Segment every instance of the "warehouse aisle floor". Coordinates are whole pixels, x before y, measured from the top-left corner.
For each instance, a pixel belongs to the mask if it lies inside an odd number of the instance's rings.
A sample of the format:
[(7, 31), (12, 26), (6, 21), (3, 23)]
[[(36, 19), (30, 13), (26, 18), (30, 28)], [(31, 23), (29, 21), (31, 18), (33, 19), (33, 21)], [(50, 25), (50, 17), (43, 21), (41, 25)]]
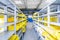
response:
[(27, 26), (27, 30), (24, 36), (23, 40), (38, 40), (38, 37), (34, 29), (33, 28), (33, 23), (32, 22), (28, 22)]

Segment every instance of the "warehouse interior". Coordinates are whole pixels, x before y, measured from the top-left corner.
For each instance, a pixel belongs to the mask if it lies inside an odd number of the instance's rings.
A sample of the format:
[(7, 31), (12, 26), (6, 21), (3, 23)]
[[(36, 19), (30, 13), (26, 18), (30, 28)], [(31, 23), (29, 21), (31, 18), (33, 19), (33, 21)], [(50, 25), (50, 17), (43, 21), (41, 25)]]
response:
[(60, 40), (60, 0), (0, 0), (0, 40)]

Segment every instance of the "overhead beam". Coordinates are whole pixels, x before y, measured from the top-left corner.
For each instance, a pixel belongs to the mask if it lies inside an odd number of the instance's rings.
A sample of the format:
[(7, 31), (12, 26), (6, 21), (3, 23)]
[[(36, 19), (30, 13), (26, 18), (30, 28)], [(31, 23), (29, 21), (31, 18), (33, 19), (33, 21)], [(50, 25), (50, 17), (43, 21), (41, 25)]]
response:
[(25, 8), (26, 10), (27, 8), (27, 0), (23, 0)]
[(60, 5), (60, 3), (54, 3), (51, 5)]
[(38, 8), (42, 2), (42, 0), (40, 0), (39, 4), (37, 5), (36, 9), (38, 9)]
[(1, 2), (0, 3), (1, 4), (4, 6), (7, 6)]

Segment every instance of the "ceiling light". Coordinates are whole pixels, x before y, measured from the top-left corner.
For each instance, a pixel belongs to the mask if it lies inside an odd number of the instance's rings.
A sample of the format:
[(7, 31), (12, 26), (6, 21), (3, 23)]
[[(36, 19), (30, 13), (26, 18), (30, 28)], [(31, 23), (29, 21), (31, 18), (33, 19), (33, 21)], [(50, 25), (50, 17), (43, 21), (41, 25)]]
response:
[(15, 1), (16, 4), (24, 4), (20, 1)]
[(56, 1), (54, 0), (46, 0), (46, 2), (50, 3)]

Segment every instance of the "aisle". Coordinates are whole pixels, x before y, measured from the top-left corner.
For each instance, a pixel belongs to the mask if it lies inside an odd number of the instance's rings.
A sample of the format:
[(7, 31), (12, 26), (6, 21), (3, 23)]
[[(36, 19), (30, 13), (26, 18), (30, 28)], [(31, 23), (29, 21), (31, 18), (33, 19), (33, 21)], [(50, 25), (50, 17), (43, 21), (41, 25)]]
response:
[(23, 40), (38, 40), (38, 37), (36, 33), (35, 32), (35, 31), (32, 26), (33, 26), (33, 23), (29, 22), (28, 22), (27, 26), (27, 30), (24, 36)]

